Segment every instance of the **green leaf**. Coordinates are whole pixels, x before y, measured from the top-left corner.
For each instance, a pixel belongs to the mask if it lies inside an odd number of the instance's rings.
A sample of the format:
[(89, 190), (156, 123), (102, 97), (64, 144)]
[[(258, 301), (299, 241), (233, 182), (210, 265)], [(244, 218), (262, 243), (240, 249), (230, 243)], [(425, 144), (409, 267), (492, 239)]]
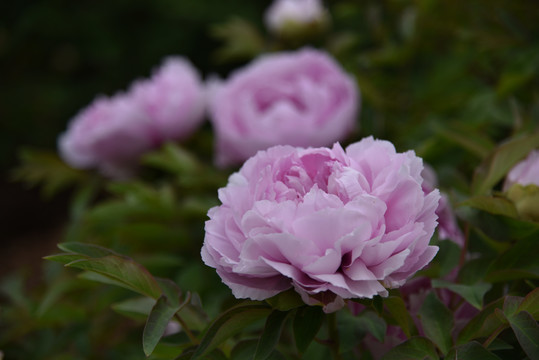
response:
[(68, 253), (68, 254), (64, 253), (63, 254), (59, 254), (51, 255), (43, 257), (43, 259), (58, 262), (63, 264), (67, 264), (77, 260), (86, 259), (87, 257), (83, 255), (77, 254)]
[(104, 276), (109, 277), (123, 287), (128, 289), (153, 298), (158, 298), (161, 294), (161, 290), (158, 284), (151, 274), (143, 267), (130, 259), (113, 255), (109, 255), (104, 257), (92, 259), (86, 259), (76, 260), (67, 264), (66, 267), (73, 267), (88, 271), (92, 271)]
[(461, 296), (472, 305), (481, 311), (483, 304), (483, 298), (486, 293), (491, 289), (492, 285), (488, 283), (480, 283), (469, 285), (457, 284), (442, 280), (436, 279), (432, 279), (432, 288), (446, 288), (460, 295)]
[(228, 310), (221, 314), (209, 327), (193, 355), (191, 360), (195, 360), (201, 358), (214, 349), (227, 339), (233, 336), (252, 323), (264, 318), (270, 313), (271, 309), (266, 304), (255, 303), (249, 302), (249, 303), (239, 305)]
[(493, 214), (497, 215), (501, 215), (513, 218), (518, 218), (518, 213), (516, 208), (513, 202), (504, 197), (494, 196), (481, 195), (477, 195), (459, 204), (459, 206), (467, 206), (475, 208)]
[(418, 313), (420, 319), (426, 336), (434, 342), (442, 352), (445, 355), (452, 345), (451, 332), (453, 325), (453, 315), (441, 301), (431, 291), (427, 296)]
[(470, 285), (480, 282), (483, 280), (490, 266), (493, 261), (493, 257), (481, 257), (466, 262), (460, 269), (458, 275), (458, 282), (463, 284)]
[(303, 354), (306, 350), (320, 329), (322, 325), (325, 316), (321, 307), (315, 306), (302, 306), (296, 312), (293, 322), (293, 329), (296, 345), (299, 353)]
[(278, 310), (285, 311), (293, 309), (305, 305), (299, 294), (293, 289), (288, 290), (280, 293), (266, 300), (266, 302), (274, 308)]
[(478, 195), (485, 194), (504, 177), (511, 168), (520, 160), (524, 157), (532, 150), (539, 147), (539, 133), (521, 136), (509, 140), (495, 149), (476, 170), (472, 185), (472, 190), (473, 194)]
[(199, 166), (197, 159), (187, 151), (176, 144), (168, 142), (159, 150), (145, 154), (142, 158), (143, 163), (172, 173), (181, 174), (190, 173), (196, 171)]
[(383, 319), (375, 313), (370, 311), (367, 311), (357, 317), (359, 325), (369, 333), (381, 342), (385, 341), (384, 340), (387, 328), (387, 325)]
[(532, 316), (527, 311), (522, 311), (517, 314), (508, 318), (510, 325), (513, 330), (518, 341), (524, 351), (531, 360), (539, 359), (539, 326)]
[(284, 323), (290, 312), (283, 312), (285, 311), (273, 310), (267, 318), (264, 330), (259, 340), (253, 360), (265, 360), (269, 357), (279, 340)]
[(538, 320), (539, 316), (539, 286), (527, 295), (525, 297), (520, 304), (516, 312), (526, 311), (526, 312), (530, 313), (535, 320)]
[(536, 237), (539, 232), (535, 231), (531, 236), (519, 240), (507, 251), (497, 258), (491, 265), (485, 280), (489, 282), (501, 282), (519, 279), (539, 279), (539, 262), (537, 262), (535, 257), (529, 255), (539, 253), (539, 242)]
[(43, 150), (26, 149), (22, 149), (19, 154), (21, 165), (17, 168), (13, 170), (11, 175), (14, 180), (23, 182), (32, 187), (38, 185), (42, 185), (42, 194), (49, 198), (60, 191), (74, 184), (83, 182), (87, 175), (82, 171), (67, 166), (58, 156), (56, 152)]
[(446, 358), (448, 360), (501, 360), (500, 358), (492, 353), (486, 349), (480, 344), (476, 342), (471, 342), (452, 349)]
[(482, 311), (469, 321), (467, 325), (460, 332), (457, 337), (457, 344), (464, 344), (474, 339), (490, 336), (496, 329), (503, 325), (503, 321), (495, 314), (495, 310), (503, 308), (504, 298), (500, 298), (484, 307)]
[(179, 311), (182, 305), (178, 304), (177, 301), (171, 301), (167, 296), (163, 295), (157, 301), (153, 307), (147, 320), (143, 333), (143, 349), (146, 356), (150, 356), (153, 351), (166, 330), (166, 327), (176, 312)]
[(428, 339), (423, 337), (414, 337), (393, 348), (382, 357), (382, 360), (415, 360), (419, 359), (426, 360), (439, 360), (439, 357), (436, 351), (435, 345)]
[[(230, 357), (231, 360), (252, 360), (258, 344), (258, 340), (254, 339), (249, 340), (245, 340), (240, 342), (232, 349)], [(275, 349), (269, 356), (266, 360), (284, 360), (285, 358), (278, 352)]]
[(494, 147), (494, 144), (487, 138), (478, 134), (472, 134), (468, 129), (464, 130), (454, 130), (446, 128), (438, 127), (437, 132), (440, 136), (457, 144), (468, 151), (476, 156), (481, 159), (486, 157)]
[(83, 243), (75, 242), (67, 242), (58, 244), (58, 248), (68, 253), (72, 253), (82, 255), (93, 258), (102, 257), (109, 255), (120, 255), (115, 252), (111, 250), (98, 245), (92, 244)]
[(452, 270), (456, 268), (459, 262), (461, 251), (461, 247), (454, 242), (450, 240), (443, 240), (438, 243), (439, 251), (436, 257), (440, 264), (440, 270), (439, 277), (449, 274)]
[(224, 43), (215, 53), (216, 60), (219, 62), (226, 62), (251, 59), (263, 51), (264, 43), (263, 39), (256, 28), (246, 20), (236, 17), (229, 20), (225, 23), (212, 26), (211, 31), (212, 36), (224, 42)]
[(384, 299), (384, 303), (387, 309), (391, 315), (395, 320), (397, 324), (403, 331), (407, 337), (411, 337), (411, 328), (413, 325), (413, 321), (410, 316), (407, 309), (403, 299), (397, 296), (390, 296)]
[(112, 309), (117, 312), (123, 315), (139, 319), (140, 318), (147, 318), (155, 304), (156, 304), (156, 300), (148, 297), (136, 297), (120, 302), (111, 305)]
[(353, 349), (357, 344), (359, 340), (367, 334), (371, 334), (380, 341), (383, 342), (386, 333), (387, 325), (384, 320), (373, 311), (368, 310), (361, 313), (360, 315), (356, 316), (347, 311), (342, 311), (337, 314), (337, 324), (339, 336), (340, 337), (339, 350), (344, 353)]

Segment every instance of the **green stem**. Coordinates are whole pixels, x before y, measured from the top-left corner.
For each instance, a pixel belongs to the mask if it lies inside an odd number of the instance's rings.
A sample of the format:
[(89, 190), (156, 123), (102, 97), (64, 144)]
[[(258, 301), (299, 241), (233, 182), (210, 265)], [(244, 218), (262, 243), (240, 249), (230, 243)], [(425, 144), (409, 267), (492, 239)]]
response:
[(339, 335), (337, 327), (336, 313), (334, 312), (329, 314), (327, 318), (328, 322), (329, 344), (332, 354), (333, 360), (342, 360), (339, 350)]
[(190, 340), (192, 344), (197, 345), (199, 344), (199, 341), (190, 330), (184, 320), (176, 313), (175, 315), (174, 315), (176, 319), (180, 324), (182, 328), (182, 329), (186, 334)]

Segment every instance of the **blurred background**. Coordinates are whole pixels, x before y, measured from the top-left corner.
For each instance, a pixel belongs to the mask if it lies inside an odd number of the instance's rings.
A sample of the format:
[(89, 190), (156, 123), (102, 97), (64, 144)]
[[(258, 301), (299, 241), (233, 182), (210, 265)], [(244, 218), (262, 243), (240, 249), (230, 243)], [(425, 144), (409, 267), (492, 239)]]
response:
[(211, 72), (226, 72), (233, 64), (218, 63), (213, 55), (220, 42), (212, 34), (212, 25), (223, 23), (232, 17), (248, 19), (263, 32), (262, 15), (270, 1), (224, 0), (106, 1), (83, 0), (75, 1), (3, 1), (0, 5), (0, 220), (3, 226), (0, 245), (0, 275), (23, 265), (38, 264), (41, 257), (55, 250), (55, 244), (61, 241), (61, 227), (65, 220), (68, 194), (48, 200), (42, 198), (38, 189), (29, 189), (22, 184), (11, 181), (10, 171), (18, 164), (18, 152), (22, 147), (55, 150), (58, 135), (64, 131), (69, 120), (99, 94), (110, 95), (127, 88), (134, 79), (149, 76), (152, 69), (160, 64), (163, 57), (175, 54), (186, 56), (204, 74)]
[[(392, 141), (399, 151), (413, 149), (429, 163), (434, 164), (442, 186), (466, 193), (473, 170), (496, 143), (516, 133), (537, 129), (539, 122), (539, 2), (535, 0), (338, 0), (324, 1), (331, 15), (331, 27), (318, 37), (294, 42), (280, 41), (269, 35), (262, 20), (270, 0), (124, 0), (108, 1), (84, 0), (0, 1), (0, 222), (0, 278), (15, 271), (31, 274), (28, 288), (40, 281), (43, 256), (56, 252), (56, 244), (63, 240), (71, 192), (65, 190), (52, 198), (44, 197), (41, 190), (13, 180), (13, 169), (18, 166), (21, 148), (55, 151), (58, 135), (64, 131), (70, 119), (100, 94), (110, 95), (127, 88), (134, 79), (148, 77), (167, 55), (178, 54), (189, 58), (205, 77), (211, 74), (224, 76), (262, 52), (283, 50), (304, 45), (326, 48), (357, 79), (362, 95), (360, 130), (353, 140), (370, 135)], [(47, 330), (39, 339), (45, 345), (58, 334)], [(120, 339), (111, 338), (101, 342), (120, 343)], [(42, 358), (62, 358), (50, 356), (43, 349)]]

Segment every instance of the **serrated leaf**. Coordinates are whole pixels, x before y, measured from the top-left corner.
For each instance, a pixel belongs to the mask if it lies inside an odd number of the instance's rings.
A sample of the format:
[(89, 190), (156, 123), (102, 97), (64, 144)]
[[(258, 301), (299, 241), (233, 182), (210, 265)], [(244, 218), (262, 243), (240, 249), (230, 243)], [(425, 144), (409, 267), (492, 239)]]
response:
[(258, 342), (253, 360), (266, 360), (270, 355), (273, 352), (274, 348), (279, 340), (284, 323), (289, 313), (284, 311), (275, 310), (270, 313), (267, 319), (265, 325), (263, 332)]
[(461, 206), (467, 206), (475, 208), (493, 214), (497, 215), (501, 215), (513, 218), (518, 218), (518, 212), (513, 202), (503, 197), (482, 195), (478, 195), (470, 198), (463, 202), (458, 205)]
[(481, 310), (483, 303), (483, 298), (486, 293), (492, 288), (492, 285), (488, 283), (478, 283), (470, 285), (457, 284), (442, 280), (437, 279), (433, 279), (431, 283), (433, 288), (446, 288), (458, 294), (464, 298), (468, 302), (479, 310)]
[(452, 346), (451, 332), (453, 325), (453, 315), (445, 305), (431, 292), (427, 296), (418, 313), (425, 335), (435, 343), (442, 352), (445, 355)]
[(390, 296), (384, 299), (384, 303), (386, 307), (391, 315), (395, 320), (397, 324), (403, 331), (407, 337), (411, 337), (411, 326), (413, 326), (413, 322), (409, 314), (403, 299), (397, 296)]
[(423, 337), (414, 337), (395, 347), (388, 351), (380, 360), (415, 360), (419, 359), (426, 360), (439, 360), (439, 357), (436, 351), (435, 345), (428, 339)]
[(472, 185), (472, 190), (473, 194), (478, 195), (485, 194), (504, 177), (507, 173), (517, 162), (523, 158), (532, 150), (539, 147), (539, 133), (523, 136), (511, 139), (497, 148), (485, 160), (476, 170)]
[(113, 255), (109, 255), (104, 257), (92, 259), (80, 259), (66, 264), (67, 267), (73, 267), (88, 271), (92, 271), (104, 276), (108, 277), (117, 282), (123, 287), (128, 289), (153, 298), (158, 298), (161, 294), (161, 290), (158, 284), (151, 274), (143, 267), (130, 259)]
[(527, 311), (522, 311), (517, 314), (508, 318), (510, 325), (513, 330), (518, 341), (524, 351), (529, 358), (533, 360), (539, 359), (539, 325)]
[(300, 354), (304, 353), (320, 329), (322, 325), (325, 316), (321, 307), (315, 306), (305, 306), (297, 309), (293, 322), (293, 329), (296, 345)]
[(471, 342), (452, 349), (448, 355), (446, 359), (449, 360), (501, 360), (500, 358), (486, 349), (480, 344), (476, 342)]
[(264, 318), (270, 313), (271, 309), (266, 304), (252, 303), (238, 305), (228, 310), (223, 313), (213, 322), (205, 333), (199, 345), (193, 355), (191, 359), (194, 360), (201, 358), (210, 352), (231, 336), (233, 336), (252, 323)]

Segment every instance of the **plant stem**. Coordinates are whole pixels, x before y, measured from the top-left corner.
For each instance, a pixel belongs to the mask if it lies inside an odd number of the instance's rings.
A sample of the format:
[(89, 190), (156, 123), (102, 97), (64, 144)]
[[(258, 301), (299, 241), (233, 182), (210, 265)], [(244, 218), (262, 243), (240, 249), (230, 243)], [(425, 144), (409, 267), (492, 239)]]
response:
[(332, 356), (333, 360), (341, 360), (339, 349), (339, 335), (337, 327), (336, 314), (335, 312), (328, 314), (327, 320), (328, 320), (329, 345), (332, 352)]
[(176, 319), (180, 324), (182, 328), (183, 332), (184, 330), (186, 334), (192, 343), (196, 345), (199, 344), (199, 341), (190, 330), (184, 320), (176, 313), (175, 315), (174, 315)]

